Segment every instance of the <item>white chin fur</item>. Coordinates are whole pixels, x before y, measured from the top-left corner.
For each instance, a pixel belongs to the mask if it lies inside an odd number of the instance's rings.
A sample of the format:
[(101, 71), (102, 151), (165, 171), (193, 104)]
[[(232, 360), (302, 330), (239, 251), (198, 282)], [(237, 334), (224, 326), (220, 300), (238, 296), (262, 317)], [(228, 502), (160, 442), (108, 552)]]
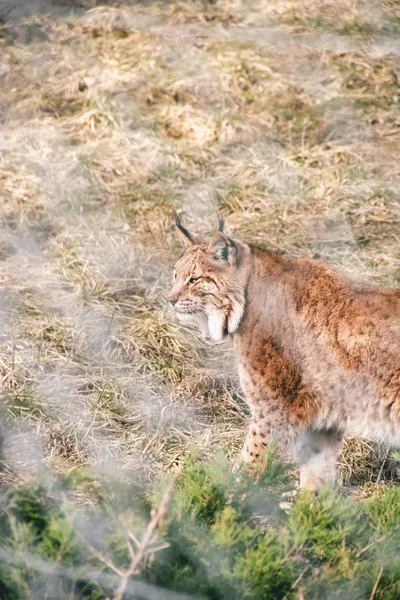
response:
[(208, 325), (209, 335), (213, 341), (220, 341), (224, 338), (225, 321), (224, 317), (217, 313), (212, 313), (208, 318)]
[(237, 329), (239, 325), (243, 315), (244, 311), (244, 303), (234, 301), (232, 305), (232, 313), (228, 316), (228, 320), (227, 324), (229, 333), (234, 333)]
[(178, 319), (185, 323), (190, 323), (198, 326), (203, 338), (207, 338), (210, 337), (208, 321), (208, 318), (206, 314), (193, 314), (177, 313)]
[[(192, 323), (198, 326), (203, 338), (211, 338), (213, 341), (218, 342), (222, 340), (224, 336), (225, 324), (225, 316), (215, 312), (208, 315), (204, 314), (196, 314), (196, 315), (181, 313), (177, 313), (179, 319), (183, 322), (187, 322)], [(237, 325), (235, 327), (236, 330)]]

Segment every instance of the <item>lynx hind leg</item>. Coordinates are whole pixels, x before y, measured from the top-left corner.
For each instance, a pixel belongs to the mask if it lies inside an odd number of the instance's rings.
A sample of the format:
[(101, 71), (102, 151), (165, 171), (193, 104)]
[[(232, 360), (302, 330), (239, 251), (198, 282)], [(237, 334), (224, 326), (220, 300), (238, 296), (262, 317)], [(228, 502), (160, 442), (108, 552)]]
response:
[(316, 492), (321, 489), (324, 485), (331, 484), (335, 482), (337, 458), (342, 444), (343, 436), (339, 432), (332, 430), (322, 430), (318, 431), (307, 431), (301, 436), (299, 456), (300, 476), (300, 487)]

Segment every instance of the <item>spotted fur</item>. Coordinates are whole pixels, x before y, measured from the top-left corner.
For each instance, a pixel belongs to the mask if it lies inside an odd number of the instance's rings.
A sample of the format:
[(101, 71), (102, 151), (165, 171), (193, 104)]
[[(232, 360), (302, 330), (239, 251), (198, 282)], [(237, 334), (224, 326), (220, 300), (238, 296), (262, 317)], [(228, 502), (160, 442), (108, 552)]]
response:
[(251, 410), (251, 421), (241, 458), (251, 463), (259, 463), (263, 450), (272, 440), (282, 456), (297, 457), (300, 465), (300, 484), (314, 491), (334, 479), (336, 461), (344, 434), (359, 435), (400, 447), (400, 291), (361, 286), (347, 280), (330, 267), (314, 260), (287, 258), (227, 237), (221, 228), (210, 240), (183, 230), (179, 220), (176, 227), (190, 246), (175, 265), (174, 286), (168, 298), (180, 316), (197, 320), (202, 332), (216, 341), (231, 334), (237, 358), (241, 384)]

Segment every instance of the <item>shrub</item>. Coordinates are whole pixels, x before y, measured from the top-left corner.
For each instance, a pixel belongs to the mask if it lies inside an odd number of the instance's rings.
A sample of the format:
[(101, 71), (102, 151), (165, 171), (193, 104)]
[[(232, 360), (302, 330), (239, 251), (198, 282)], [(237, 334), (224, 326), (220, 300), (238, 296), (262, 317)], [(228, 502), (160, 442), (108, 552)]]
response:
[[(271, 451), (266, 456), (265, 472), (256, 480), (244, 469), (232, 473), (226, 460), (220, 455), (212, 463), (201, 463), (195, 455), (189, 458), (176, 482), (172, 497), (165, 501), (165, 491), (170, 484), (170, 478), (151, 491), (103, 476), (100, 488), (88, 473), (75, 469), (70, 476), (50, 480), (42, 474), (16, 489), (3, 490), (0, 525), (1, 539), (0, 596), (5, 599), (30, 598), (45, 594), (53, 598), (81, 598), (96, 599), (109, 597), (124, 574), (128, 573), (125, 597), (153, 598), (150, 587), (138, 597), (132, 591), (138, 576), (149, 585), (212, 600), (252, 600), (297, 598), (300, 590), (306, 598), (369, 598), (373, 592), (375, 598), (388, 600), (400, 598), (400, 487), (388, 487), (382, 495), (361, 502), (341, 496), (337, 491), (326, 489), (316, 499), (306, 492), (300, 492), (287, 513), (280, 506), (282, 494), (293, 489), (291, 466), (278, 462)], [(94, 508), (79, 508), (71, 502), (71, 495), (83, 484), (95, 492)], [(148, 537), (148, 523), (155, 518), (154, 508), (162, 503), (167, 510)], [(144, 547), (138, 568), (131, 574), (128, 566)]]

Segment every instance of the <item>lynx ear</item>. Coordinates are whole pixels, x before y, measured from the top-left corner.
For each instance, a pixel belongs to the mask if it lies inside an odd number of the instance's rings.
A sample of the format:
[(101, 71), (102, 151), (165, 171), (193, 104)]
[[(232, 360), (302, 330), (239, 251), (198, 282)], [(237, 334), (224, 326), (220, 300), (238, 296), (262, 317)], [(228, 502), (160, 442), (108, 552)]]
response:
[(181, 223), (180, 218), (178, 214), (174, 208), (173, 213), (175, 219), (175, 223), (176, 229), (180, 236), (182, 237), (186, 244), (190, 246), (196, 244), (201, 244), (204, 239), (202, 236), (191, 232), (184, 227)]
[(218, 210), (216, 211), (217, 213), (219, 225), (218, 230), (219, 232), (223, 232), (225, 221), (223, 217), (219, 211)]
[(220, 260), (225, 261), (232, 266), (236, 261), (236, 249), (235, 245), (232, 240), (226, 236), (223, 232), (219, 230), (214, 235), (211, 239), (208, 246), (207, 252), (213, 256), (216, 260)]

